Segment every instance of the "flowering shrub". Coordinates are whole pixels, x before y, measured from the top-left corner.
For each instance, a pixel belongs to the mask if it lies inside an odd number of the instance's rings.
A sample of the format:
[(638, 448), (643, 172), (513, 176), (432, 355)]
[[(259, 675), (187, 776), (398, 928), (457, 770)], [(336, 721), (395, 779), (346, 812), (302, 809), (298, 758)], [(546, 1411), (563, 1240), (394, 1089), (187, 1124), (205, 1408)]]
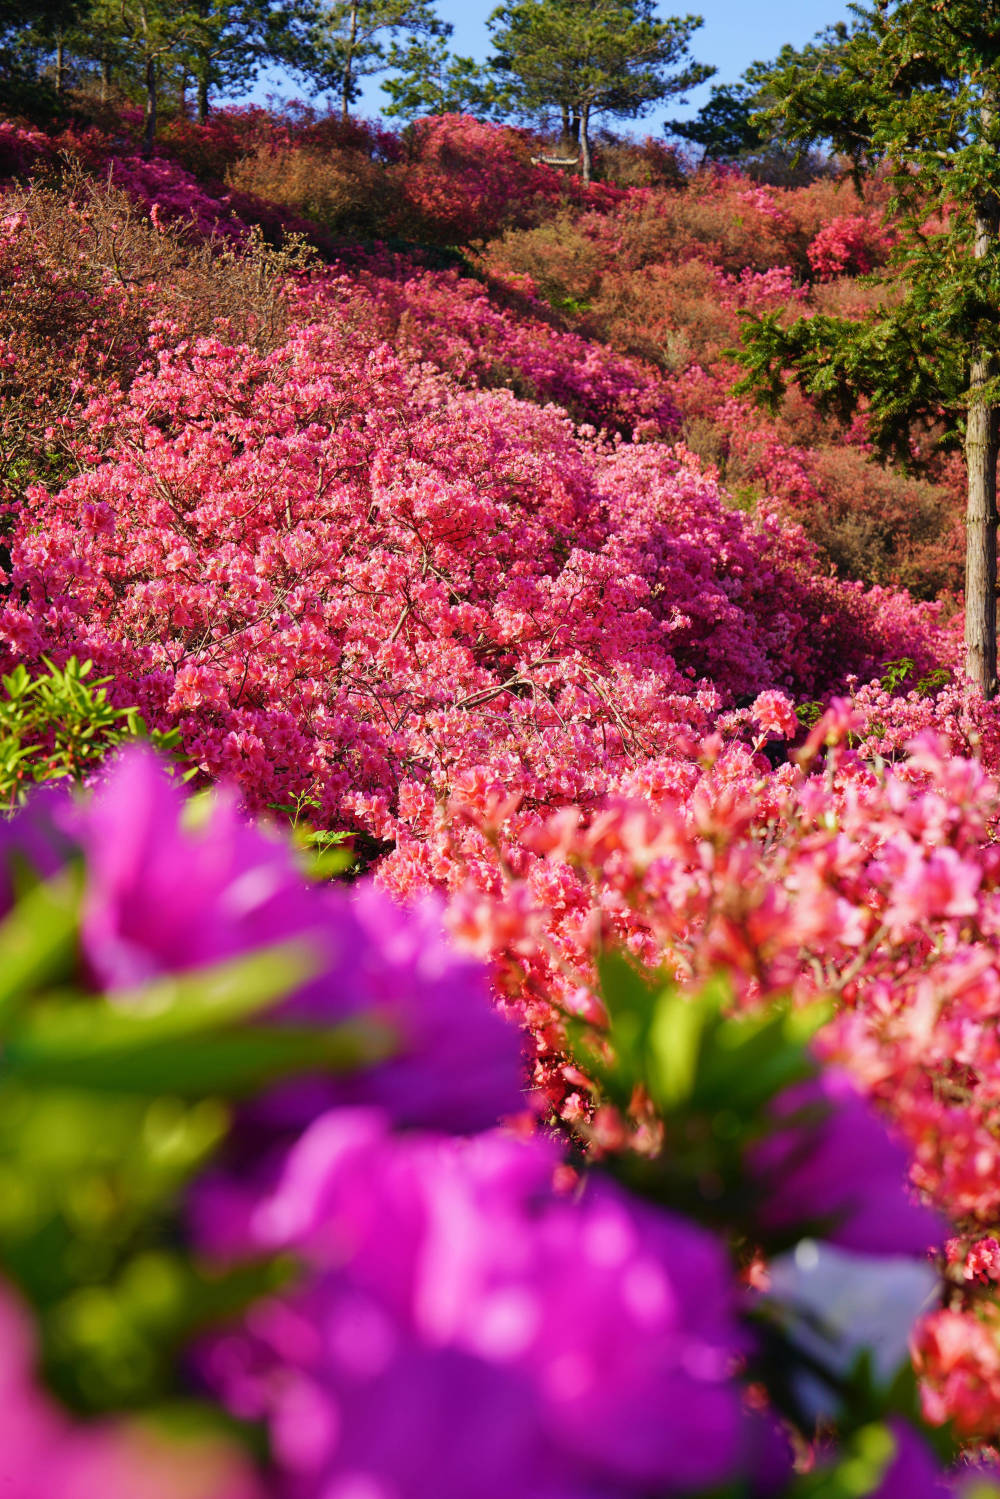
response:
[(855, 214), (836, 218), (826, 222), (807, 247), (807, 253), (811, 267), (817, 275), (823, 278), (846, 274), (865, 274), (886, 261), (892, 242), (891, 237), (882, 226), (865, 216)]
[(167, 122), (160, 132), (159, 147), (199, 181), (222, 182), (233, 165), (251, 152), (259, 142), (272, 139), (275, 133), (275, 123), (269, 111), (259, 106), (215, 108), (203, 122), (179, 116)]
[(134, 381), (128, 400), (91, 407), (83, 472), (56, 494), (31, 490), (0, 635), (17, 654), (84, 655), (115, 676), (152, 725), (180, 727), (184, 749), (208, 773), (233, 776), (257, 807), (315, 795), (321, 820), (351, 820), (381, 839), (465, 782), (500, 783), (535, 806), (600, 796), (618, 774), (709, 728), (710, 716), (724, 701), (779, 683), (807, 697), (908, 650), (923, 671), (936, 664), (941, 637), (933, 615), (877, 598), (816, 578), (809, 546), (769, 517), (756, 526), (722, 507), (717, 491), (685, 454), (653, 445), (611, 445), (575, 434), (563, 416), (496, 394), (462, 392), (334, 319), (299, 330), (267, 358), (211, 340), (161, 354), (157, 371)]
[(524, 132), (488, 126), (466, 115), (445, 115), (418, 120), (413, 127), (413, 165), (403, 181), (418, 237), (430, 237), (454, 243), (488, 239), (510, 225), (532, 221), (543, 212), (559, 206), (568, 195), (577, 204), (597, 208), (607, 207), (623, 197), (621, 191), (598, 183), (586, 187), (554, 169), (531, 161), (532, 143)]
[[(531, 160), (540, 146), (524, 133), (452, 115), (422, 121), (405, 137), (296, 106), (277, 116), (257, 107), (220, 111), (202, 125), (175, 120), (151, 160), (122, 144), (121, 133), (76, 127), (53, 139), (12, 125), (8, 130), (7, 169), (21, 173), (66, 151), (102, 180), (109, 175), (161, 224), (242, 244), (253, 224), (274, 244), (290, 233), (306, 234), (330, 256), (344, 253), (344, 236), (406, 238), (444, 246), (476, 244), (492, 274), (519, 294), (536, 288), (563, 314), (628, 354), (669, 371), (673, 379), (643, 400), (654, 421), (672, 407), (683, 417), (685, 438), (745, 506), (770, 495), (810, 534), (841, 575), (914, 588), (924, 598), (956, 586), (961, 564), (958, 487), (940, 464), (923, 484), (883, 472), (868, 454), (862, 422), (846, 436), (854, 451), (844, 453), (836, 424), (820, 423), (805, 401), (789, 401), (776, 421), (728, 399), (736, 373), (725, 352), (739, 340), (740, 310), (761, 311), (792, 302), (818, 308), (865, 299), (852, 277), (884, 261), (892, 242), (881, 183), (863, 203), (848, 185), (825, 179), (797, 188), (762, 187), (727, 169), (626, 188), (590, 186)], [(530, 399), (557, 399), (580, 420), (632, 431), (636, 421), (611, 412), (604, 390), (594, 402), (588, 386), (620, 384), (614, 357), (592, 344), (540, 333), (537, 318), (523, 319), (506, 307), (500, 325), (482, 315), (489, 351), (463, 358), (486, 383), (508, 384)], [(468, 331), (467, 302), (445, 276), (422, 301), (462, 304)], [(497, 335), (508, 342), (507, 359), (493, 354)]]
[(176, 222), (199, 238), (216, 237), (241, 241), (246, 235), (246, 225), (215, 198), (204, 191), (192, 175), (176, 164), (161, 158), (125, 157), (115, 155), (112, 162), (111, 180), (142, 208), (149, 212), (153, 224)]
[(408, 360), (426, 360), (464, 386), (511, 389), (524, 399), (562, 407), (576, 422), (629, 436), (670, 439), (676, 435), (681, 418), (657, 371), (565, 330), (539, 315), (541, 307), (522, 312), (495, 304), (487, 290), (453, 271), (429, 272), (400, 259), (373, 259), (351, 274), (315, 280), (302, 292), (302, 307), (308, 317), (333, 315), (354, 325), (370, 339), (375, 332)]
[(50, 162), (54, 153), (49, 138), (39, 130), (7, 120), (0, 120), (0, 179), (27, 175), (38, 166)]

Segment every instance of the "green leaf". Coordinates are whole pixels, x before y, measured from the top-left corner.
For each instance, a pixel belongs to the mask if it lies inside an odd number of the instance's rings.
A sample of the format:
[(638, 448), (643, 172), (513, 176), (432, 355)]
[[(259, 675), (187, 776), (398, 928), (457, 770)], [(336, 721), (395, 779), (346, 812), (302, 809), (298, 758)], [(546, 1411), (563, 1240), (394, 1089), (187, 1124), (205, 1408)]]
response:
[(140, 990), (98, 1001), (50, 994), (9, 1027), (4, 1053), (5, 1068), (9, 1076), (29, 1078), (37, 1083), (139, 1092), (173, 1092), (186, 1096), (203, 1092), (239, 1093), (302, 1070), (345, 1070), (387, 1055), (386, 1033), (360, 1021), (339, 1027), (250, 1026), (248, 1022), (295, 989), (319, 969), (319, 959), (307, 945), (295, 941), (199, 971), (162, 978)]
[(819, 1003), (800, 1010), (785, 1003), (762, 1012), (719, 1018), (707, 1042), (693, 1100), (696, 1106), (708, 1109), (725, 1107), (750, 1115), (762, 1109), (778, 1092), (816, 1073), (816, 1065), (806, 1048), (810, 1038), (830, 1018), (831, 1006)]
[(128, 1041), (122, 1036), (105, 1045), (98, 1038), (91, 1048), (75, 1047), (59, 1034), (22, 1034), (10, 1044), (4, 1058), (11, 1075), (43, 1086), (69, 1086), (120, 1093), (171, 1094), (186, 1098), (212, 1094), (239, 1098), (286, 1078), (301, 1074), (349, 1072), (383, 1059), (392, 1053), (391, 1039), (386, 1031), (359, 1023), (332, 1027), (245, 1027), (231, 1033), (201, 1036), (195, 1043), (190, 1037), (148, 1039), (138, 1034)]
[(17, 1012), (39, 987), (64, 980), (71, 970), (78, 924), (81, 881), (80, 872), (68, 870), (54, 880), (34, 885), (20, 897), (0, 927), (0, 1037), (7, 1031)]
[(669, 1111), (692, 1099), (697, 1090), (702, 1044), (715, 1007), (715, 994), (708, 988), (698, 995), (687, 995), (675, 989), (665, 989), (655, 1000), (648, 1032), (648, 1088), (654, 1103), (663, 1111)]

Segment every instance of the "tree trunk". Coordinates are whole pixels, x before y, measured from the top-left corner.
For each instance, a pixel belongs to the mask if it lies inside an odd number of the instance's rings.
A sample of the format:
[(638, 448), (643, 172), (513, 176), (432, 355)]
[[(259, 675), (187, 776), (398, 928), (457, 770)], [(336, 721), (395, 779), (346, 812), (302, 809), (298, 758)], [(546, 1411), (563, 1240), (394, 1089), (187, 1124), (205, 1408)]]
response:
[(575, 149), (579, 153), (580, 135), (580, 124), (578, 112), (567, 105), (560, 105), (561, 119), (561, 149), (567, 153)]
[(347, 121), (353, 90), (353, 63), (357, 38), (357, 5), (352, 3), (350, 17), (350, 32), (346, 51), (342, 81), (341, 116), (343, 121)]
[(102, 103), (106, 103), (109, 97), (112, 78), (112, 72), (109, 51), (105, 48), (101, 58), (101, 76), (100, 99)]
[(65, 63), (63, 33), (59, 29), (56, 39), (55, 74), (55, 90), (57, 95), (61, 96), (65, 90)]
[(143, 155), (148, 156), (152, 154), (157, 122), (157, 107), (158, 103), (156, 62), (152, 56), (147, 58), (145, 71), (146, 99), (145, 122), (142, 146)]
[(209, 87), (208, 72), (207, 68), (200, 72), (197, 78), (197, 120), (199, 124), (205, 124), (209, 114)]
[[(993, 362), (984, 354), (973, 359), (970, 372), (970, 390), (965, 449), (968, 477), (965, 621), (966, 673), (988, 699), (997, 695), (997, 467), (1000, 432), (997, 409), (979, 394), (995, 374)], [(976, 207), (975, 257), (983, 258), (995, 248), (1000, 224), (1000, 203), (993, 199)]]
[(591, 178), (591, 153), (589, 137), (589, 106), (585, 105), (581, 107), (579, 119), (579, 136), (581, 175), (584, 183), (589, 185)]

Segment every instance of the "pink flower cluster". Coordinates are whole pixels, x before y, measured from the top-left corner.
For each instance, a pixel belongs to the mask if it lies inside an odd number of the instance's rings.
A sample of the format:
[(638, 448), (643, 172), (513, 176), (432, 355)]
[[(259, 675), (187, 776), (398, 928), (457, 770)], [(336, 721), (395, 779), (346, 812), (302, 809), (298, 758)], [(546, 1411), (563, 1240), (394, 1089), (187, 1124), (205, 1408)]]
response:
[(810, 265), (819, 277), (826, 278), (847, 274), (865, 274), (884, 263), (892, 247), (893, 237), (878, 220), (861, 214), (839, 216), (826, 222), (811, 241), (807, 250)]
[(247, 227), (232, 211), (225, 201), (209, 194), (191, 174), (175, 163), (161, 157), (124, 156), (116, 154), (111, 159), (111, 180), (115, 186), (125, 191), (139, 207), (149, 213), (154, 224), (175, 222), (189, 229), (197, 238), (217, 238), (239, 244), (246, 238)]
[(579, 424), (647, 439), (676, 437), (681, 417), (663, 380), (655, 369), (555, 325), (537, 301), (525, 314), (497, 304), (481, 286), (453, 271), (432, 272), (419, 269), (406, 261), (384, 255), (370, 259), (348, 274), (319, 278), (302, 287), (299, 298), (302, 318), (330, 317), (382, 338), (408, 361), (426, 360), (461, 385), (476, 388), (507, 388), (537, 404), (557, 404)]
[(0, 120), (0, 179), (23, 176), (29, 174), (38, 164), (50, 161), (53, 153), (51, 141), (43, 132), (33, 127), (8, 120)]
[(160, 352), (157, 369), (135, 381), (127, 398), (95, 401), (76, 458), (83, 472), (55, 495), (34, 488), (24, 507), (10, 602), (0, 618), (0, 635), (16, 655), (91, 656), (155, 722), (178, 722), (188, 750), (210, 774), (233, 776), (257, 806), (313, 796), (323, 819), (353, 818), (380, 837), (424, 816), (466, 776), (482, 777), (537, 806), (594, 800), (623, 773), (706, 732), (718, 707), (774, 686), (808, 697), (905, 649), (926, 669), (941, 645), (932, 614), (900, 601), (891, 624), (885, 600), (819, 577), (806, 540), (765, 513), (756, 524), (723, 506), (717, 489), (682, 448), (610, 443), (576, 432), (557, 409), (541, 410), (504, 392), (457, 392), (453, 382), (373, 338), (347, 311), (326, 309), (268, 358), (210, 340)]

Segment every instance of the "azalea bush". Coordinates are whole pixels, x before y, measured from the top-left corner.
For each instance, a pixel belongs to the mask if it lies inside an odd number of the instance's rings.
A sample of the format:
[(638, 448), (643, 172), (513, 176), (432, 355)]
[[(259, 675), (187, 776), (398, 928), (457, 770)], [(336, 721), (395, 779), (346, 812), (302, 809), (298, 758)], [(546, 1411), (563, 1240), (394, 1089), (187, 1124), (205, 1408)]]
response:
[(157, 371), (133, 383), (128, 400), (92, 408), (85, 470), (59, 492), (30, 491), (0, 635), (16, 656), (83, 654), (114, 675), (153, 726), (179, 728), (186, 752), (210, 773), (232, 775), (257, 806), (315, 792), (330, 826), (339, 818), (384, 838), (401, 807), (444, 796), (463, 774), (516, 781), (534, 803), (556, 805), (602, 794), (621, 771), (677, 744), (679, 732), (706, 731), (717, 708), (778, 682), (810, 698), (909, 649), (923, 672), (947, 646), (934, 611), (817, 578), (809, 545), (770, 516), (753, 525), (723, 506), (716, 488), (681, 449), (611, 444), (575, 432), (565, 417), (497, 393), (463, 392), (342, 320), (306, 326), (269, 357), (213, 340), (161, 354)]
[[(789, 316), (828, 309), (861, 316), (875, 292), (864, 283), (864, 274), (885, 262), (894, 240), (884, 185), (876, 179), (862, 201), (849, 181), (821, 180), (794, 189), (755, 184), (735, 171), (704, 170), (672, 190), (632, 191), (623, 202), (602, 212), (577, 213), (521, 229), (509, 229), (484, 249), (483, 260), (493, 274), (520, 286), (524, 278), (582, 330), (663, 369), (688, 442), (717, 472), (737, 504), (755, 503), (762, 495), (779, 499), (785, 514), (800, 522), (841, 576), (906, 585), (927, 598), (958, 585), (964, 553), (960, 531), (963, 490), (946, 463), (930, 462), (921, 478), (873, 462), (862, 421), (849, 428), (820, 420), (809, 402), (793, 394), (775, 415), (765, 416), (731, 394), (738, 373), (732, 359), (745, 312), (786, 311)], [(914, 433), (914, 456), (926, 457), (926, 434)]]

